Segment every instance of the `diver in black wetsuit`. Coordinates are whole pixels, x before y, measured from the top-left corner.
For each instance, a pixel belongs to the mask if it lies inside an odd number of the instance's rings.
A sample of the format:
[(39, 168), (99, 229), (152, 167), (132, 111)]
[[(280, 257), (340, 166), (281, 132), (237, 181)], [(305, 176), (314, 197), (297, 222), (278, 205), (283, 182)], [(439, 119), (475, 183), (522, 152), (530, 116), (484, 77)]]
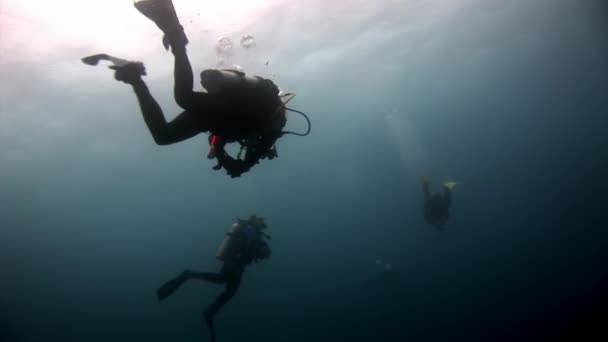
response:
[[(185, 110), (170, 122), (167, 122), (160, 107), (150, 93), (141, 76), (146, 74), (142, 63), (128, 63), (111, 67), (115, 72), (115, 79), (132, 85), (138, 100), (145, 122), (157, 145), (167, 145), (186, 140), (202, 132), (211, 132), (209, 139), (211, 147), (208, 157), (217, 159), (216, 171), (223, 167), (231, 177), (238, 177), (264, 158), (273, 159), (277, 156), (274, 144), (283, 133), (282, 128), (286, 125), (285, 104), (280, 97), (278, 87), (270, 80), (259, 77), (251, 77), (237, 71), (204, 70), (201, 74), (201, 81), (208, 92), (193, 92), (193, 73), (187, 54), (186, 47), (188, 40), (178, 19), (171, 0), (145, 0), (134, 3), (136, 8), (155, 23), (164, 33), (163, 43), (166, 48), (170, 48), (175, 58), (174, 71), (174, 95), (176, 103)], [(224, 144), (238, 141), (246, 151), (244, 159), (230, 157), (224, 149)]]
[(212, 342), (216, 340), (213, 319), (215, 315), (236, 293), (239, 287), (242, 275), (246, 267), (254, 261), (266, 259), (270, 257), (270, 249), (263, 237), (270, 238), (263, 231), (267, 227), (264, 219), (253, 215), (247, 220), (240, 220), (232, 226), (231, 230), (221, 247), (217, 257), (223, 262), (223, 266), (218, 273), (204, 272), (195, 272), (188, 270), (183, 271), (179, 276), (167, 282), (158, 289), (157, 294), (159, 300), (163, 300), (172, 294), (187, 280), (201, 280), (217, 284), (226, 284), (225, 289), (207, 309), (204, 313), (204, 317), (209, 329)]
[(421, 181), (422, 183), (422, 189), (425, 196), (424, 214), (425, 220), (428, 224), (432, 225), (440, 231), (444, 231), (444, 226), (448, 221), (450, 214), (450, 209), (453, 189), (460, 183), (457, 182), (447, 181), (443, 183), (443, 192), (437, 192), (431, 193), (429, 187), (430, 180), (426, 177), (422, 177)]

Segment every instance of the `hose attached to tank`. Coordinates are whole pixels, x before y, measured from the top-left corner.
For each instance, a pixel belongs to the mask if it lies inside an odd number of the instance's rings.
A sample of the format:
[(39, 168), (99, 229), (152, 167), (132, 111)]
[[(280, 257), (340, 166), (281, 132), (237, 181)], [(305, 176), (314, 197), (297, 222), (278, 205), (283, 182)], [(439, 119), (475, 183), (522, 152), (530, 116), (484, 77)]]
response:
[(308, 136), (311, 131), (311, 124), (310, 120), (307, 115), (303, 112), (286, 107), (285, 108), (286, 110), (297, 113), (303, 116), (306, 121), (307, 121), (308, 127), (307, 131), (305, 133), (301, 133), (290, 131), (282, 131), (281, 134), (282, 135), (290, 134), (298, 136)]
[(303, 116), (307, 122), (308, 126), (308, 130), (304, 133), (300, 133), (291, 131), (283, 131), (281, 132), (281, 136), (288, 134), (290, 134), (298, 136), (307, 136), (311, 132), (311, 128), (312, 128), (310, 120), (307, 115), (303, 112), (286, 107), (286, 105), (297, 95), (294, 93), (287, 93), (283, 95), (280, 96), (283, 97), (288, 97), (289, 95), (289, 98), (281, 104), (277, 110), (277, 111), (281, 109), (282, 108), (284, 108), (289, 111), (297, 113)]

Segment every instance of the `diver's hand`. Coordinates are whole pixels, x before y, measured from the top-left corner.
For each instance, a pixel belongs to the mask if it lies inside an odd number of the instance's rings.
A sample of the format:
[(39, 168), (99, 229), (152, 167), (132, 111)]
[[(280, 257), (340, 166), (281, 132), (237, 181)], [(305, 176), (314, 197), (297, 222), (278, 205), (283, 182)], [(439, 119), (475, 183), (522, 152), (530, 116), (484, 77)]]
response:
[(244, 173), (248, 171), (249, 167), (244, 161), (236, 160), (232, 160), (234, 161), (229, 162), (229, 165), (223, 164), (224, 168), (227, 170), (227, 174), (231, 176), (232, 178), (239, 177)]
[(231, 157), (225, 153), (222, 148), (222, 150), (218, 152), (216, 156), (220, 165), (226, 170), (228, 175), (229, 175), (233, 178), (238, 177), (242, 174), (248, 171), (250, 167), (249, 164), (244, 161), (240, 160), (236, 160)]
[(122, 66), (114, 65), (108, 67), (115, 71), (114, 78), (119, 81), (129, 84), (133, 85), (143, 81), (141, 77), (147, 74), (143, 63), (137, 62), (130, 62)]

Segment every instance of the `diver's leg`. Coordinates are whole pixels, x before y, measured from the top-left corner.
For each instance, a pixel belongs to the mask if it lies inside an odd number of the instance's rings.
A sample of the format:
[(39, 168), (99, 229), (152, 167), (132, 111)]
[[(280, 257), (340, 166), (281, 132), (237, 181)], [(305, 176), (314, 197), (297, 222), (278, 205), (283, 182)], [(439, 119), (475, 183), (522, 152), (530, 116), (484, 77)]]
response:
[(160, 107), (150, 92), (142, 77), (145, 73), (145, 69), (142, 63), (130, 62), (124, 65), (116, 65), (109, 67), (115, 71), (115, 79), (131, 85), (137, 97), (144, 120), (156, 143), (160, 145), (166, 145), (185, 140), (205, 130), (206, 130), (205, 116), (200, 115), (196, 115), (190, 112), (184, 112), (168, 124)]
[(174, 74), (175, 80), (174, 93), (177, 104), (184, 109), (189, 109), (193, 95), (193, 78), (192, 69), (186, 53), (186, 47), (188, 40), (174, 8), (171, 0), (144, 0), (134, 2), (136, 8), (143, 14), (155, 23), (164, 34), (163, 41), (163, 45), (167, 48), (171, 47), (171, 50), (175, 57), (175, 63)]
[(201, 280), (217, 284), (221, 284), (226, 283), (226, 279), (225, 275), (221, 272), (217, 273), (207, 272), (190, 272), (188, 276), (188, 279), (192, 279)]
[(164, 32), (163, 44), (167, 47), (171, 46), (171, 51), (174, 56), (174, 97), (177, 104), (182, 108), (186, 110), (191, 109), (195, 95), (193, 91), (193, 71), (187, 55), (186, 47), (188, 43), (188, 40), (182, 26), (179, 21), (176, 15), (170, 0), (163, 0), (170, 9), (166, 11), (172, 14), (161, 18), (165, 20), (155, 20), (160, 29)]
[(214, 324), (213, 319), (213, 317), (208, 315), (207, 312), (208, 311), (205, 311), (203, 316), (204, 316), (205, 323), (206, 323), (209, 330), (210, 337), (210, 341), (212, 342), (216, 342), (216, 336)]
[(205, 321), (209, 330), (210, 338), (211, 342), (216, 342), (216, 335), (213, 320), (213, 318), (208, 316), (207, 315), (205, 312), (204, 317)]
[(169, 123), (167, 122), (159, 105), (150, 93), (148, 88), (142, 80), (133, 84), (133, 88), (137, 97), (142, 113), (145, 122), (155, 142), (159, 145), (167, 145), (182, 141), (192, 137), (202, 132), (203, 128), (199, 119), (200, 117), (190, 112), (186, 111), (181, 114)]
[(193, 73), (191, 65), (188, 58), (185, 45), (172, 44), (172, 52), (174, 56), (174, 97), (176, 102), (181, 108), (186, 109), (192, 108), (196, 95), (193, 90)]
[(177, 104), (187, 112), (192, 113), (196, 118), (200, 130), (205, 131), (209, 130), (209, 126), (212, 121), (212, 117), (217, 114), (212, 97), (206, 93), (193, 91), (193, 75), (192, 68), (187, 55), (185, 45), (172, 44), (172, 52), (174, 56), (174, 97)]
[(220, 294), (204, 313), (204, 317), (209, 329), (211, 341), (216, 341), (216, 336), (213, 321), (215, 315), (236, 293), (239, 287), (241, 278), (240, 274), (235, 276), (229, 277), (226, 286), (226, 288), (222, 294)]
[(223, 306), (234, 296), (238, 289), (240, 284), (240, 277), (227, 281), (225, 290), (215, 300), (206, 311), (206, 315), (212, 318), (221, 308)]

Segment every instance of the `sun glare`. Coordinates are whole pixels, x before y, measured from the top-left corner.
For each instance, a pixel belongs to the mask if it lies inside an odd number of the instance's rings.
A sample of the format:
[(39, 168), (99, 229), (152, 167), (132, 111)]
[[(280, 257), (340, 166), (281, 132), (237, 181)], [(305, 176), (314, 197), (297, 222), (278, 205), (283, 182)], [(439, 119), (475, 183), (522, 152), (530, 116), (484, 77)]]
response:
[[(28, 53), (36, 55), (65, 47), (97, 47), (104, 48), (110, 46), (118, 50), (133, 48), (133, 43), (146, 35), (161, 35), (156, 26), (142, 15), (134, 8), (132, 0), (26, 0), (4, 0), (0, 9), (0, 55), (10, 55), (14, 50), (20, 54)], [(194, 28), (220, 34), (227, 31), (235, 31), (253, 22), (263, 11), (282, 0), (234, 0), (228, 1), (172, 0), (182, 22), (187, 30)]]

